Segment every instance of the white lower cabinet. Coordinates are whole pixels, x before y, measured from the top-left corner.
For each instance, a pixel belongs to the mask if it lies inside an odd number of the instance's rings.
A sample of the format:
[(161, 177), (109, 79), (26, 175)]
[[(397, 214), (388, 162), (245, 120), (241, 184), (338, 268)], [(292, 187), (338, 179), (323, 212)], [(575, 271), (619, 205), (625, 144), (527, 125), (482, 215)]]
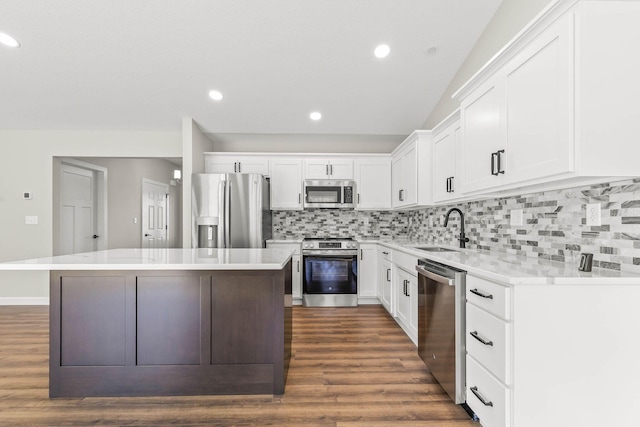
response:
[(360, 243), (359, 246), (358, 271), (358, 297), (360, 304), (367, 301), (360, 301), (363, 298), (377, 298), (377, 279), (378, 271), (377, 248), (377, 244), (373, 243)]
[(302, 263), (301, 250), (301, 243), (287, 242), (267, 242), (267, 248), (292, 250), (294, 253), (292, 257), (292, 296), (294, 304), (302, 304), (302, 268), (301, 261)]
[(415, 267), (417, 264), (417, 258), (401, 251), (393, 251), (393, 294), (396, 320), (401, 327), (413, 342), (417, 345), (418, 325), (418, 297), (417, 274)]
[(385, 309), (393, 316), (392, 293), (392, 273), (391, 250), (385, 247), (379, 246), (378, 249), (379, 269), (378, 278), (378, 298)]
[(486, 427), (578, 426), (583, 427), (618, 426), (637, 426), (637, 408), (640, 403), (640, 392), (637, 386), (640, 370), (637, 358), (640, 353), (640, 340), (635, 339), (640, 321), (640, 311), (637, 307), (640, 296), (640, 278), (617, 283), (615, 279), (603, 278), (600, 284), (596, 277), (557, 280), (555, 284), (509, 284), (487, 280), (468, 274), (466, 284), (466, 395), (467, 403), (480, 419), (480, 424)]

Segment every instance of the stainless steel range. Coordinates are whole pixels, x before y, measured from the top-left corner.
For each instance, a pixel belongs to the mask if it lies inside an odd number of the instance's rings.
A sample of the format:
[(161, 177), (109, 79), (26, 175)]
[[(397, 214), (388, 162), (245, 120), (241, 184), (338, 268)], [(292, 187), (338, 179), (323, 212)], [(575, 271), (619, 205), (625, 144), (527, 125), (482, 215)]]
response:
[(357, 306), (358, 243), (351, 238), (304, 238), (302, 245), (303, 269), (303, 305), (310, 307), (334, 307)]

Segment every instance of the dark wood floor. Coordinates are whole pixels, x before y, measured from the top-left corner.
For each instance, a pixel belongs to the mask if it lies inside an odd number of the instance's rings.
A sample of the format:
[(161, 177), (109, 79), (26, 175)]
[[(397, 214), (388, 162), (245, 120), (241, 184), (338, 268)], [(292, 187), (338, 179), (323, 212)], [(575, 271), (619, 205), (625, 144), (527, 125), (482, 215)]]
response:
[(355, 308), (315, 309), (294, 307), (293, 356), (284, 396), (209, 396), (187, 397), (48, 399), (48, 307), (0, 306), (0, 426), (122, 425), (127, 426), (192, 425), (223, 426), (282, 426), (286, 425), (355, 427), (398, 426), (479, 426), (471, 421), (463, 409), (452, 403), (430, 374), (417, 355), (415, 347), (381, 306), (363, 306)]

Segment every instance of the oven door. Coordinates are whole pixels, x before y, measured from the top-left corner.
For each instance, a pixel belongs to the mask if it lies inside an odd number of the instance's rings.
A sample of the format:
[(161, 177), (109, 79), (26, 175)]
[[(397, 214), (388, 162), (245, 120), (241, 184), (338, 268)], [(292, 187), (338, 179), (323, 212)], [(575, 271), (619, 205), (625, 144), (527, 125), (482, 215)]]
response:
[(357, 254), (353, 255), (303, 255), (303, 294), (357, 294)]

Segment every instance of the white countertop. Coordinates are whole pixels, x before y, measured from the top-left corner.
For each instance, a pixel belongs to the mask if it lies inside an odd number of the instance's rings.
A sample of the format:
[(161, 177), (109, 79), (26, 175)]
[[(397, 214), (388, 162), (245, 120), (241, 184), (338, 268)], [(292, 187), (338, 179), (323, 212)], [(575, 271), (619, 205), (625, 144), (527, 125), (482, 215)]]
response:
[[(377, 240), (367, 239), (359, 241), (370, 243), (376, 242), (397, 250), (401, 250), (415, 256), (428, 259), (455, 267), (466, 271), (472, 275), (512, 285), (543, 285), (547, 284), (578, 285), (592, 284), (601, 285), (640, 285), (640, 275), (633, 273), (594, 268), (592, 272), (582, 272), (578, 270), (577, 265), (499, 252), (473, 249), (463, 249), (455, 247), (430, 243), (419, 243), (414, 241), (381, 239)], [(456, 252), (428, 252), (415, 248), (427, 246), (448, 247)]]
[(42, 258), (19, 261), (0, 263), (0, 270), (278, 270), (282, 269), (291, 258), (293, 251), (280, 249), (114, 249), (108, 250)]

